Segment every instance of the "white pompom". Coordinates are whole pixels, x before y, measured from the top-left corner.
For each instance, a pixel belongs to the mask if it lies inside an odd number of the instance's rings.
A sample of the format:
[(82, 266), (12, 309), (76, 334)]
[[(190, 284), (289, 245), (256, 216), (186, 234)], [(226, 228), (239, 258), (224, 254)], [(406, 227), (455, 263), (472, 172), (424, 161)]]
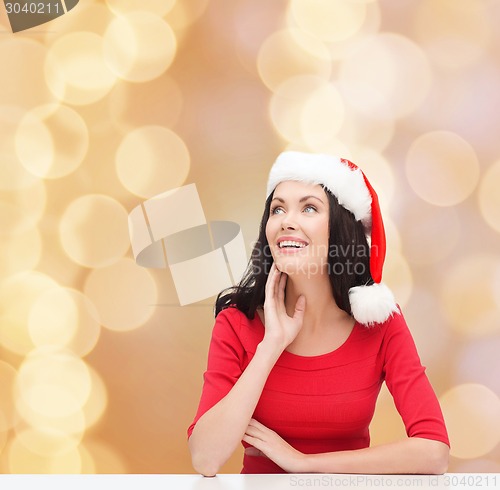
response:
[(349, 297), (352, 314), (356, 321), (363, 325), (370, 326), (376, 323), (382, 323), (389, 319), (395, 313), (399, 313), (393, 294), (389, 288), (383, 283), (369, 285), (352, 287), (349, 291)]

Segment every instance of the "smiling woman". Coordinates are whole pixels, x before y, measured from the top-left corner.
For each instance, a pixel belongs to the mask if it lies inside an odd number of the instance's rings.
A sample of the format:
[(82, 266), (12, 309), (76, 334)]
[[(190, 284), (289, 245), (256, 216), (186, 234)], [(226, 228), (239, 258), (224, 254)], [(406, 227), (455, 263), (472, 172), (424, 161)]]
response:
[[(326, 155), (285, 152), (278, 157), (270, 172), (266, 202), (259, 235), (247, 270), (239, 285), (219, 294), (204, 386), (197, 414), (188, 430), (189, 442), (194, 469), (206, 476), (215, 475), (241, 441), (245, 448), (242, 473), (278, 473), (282, 472), (329, 473), (444, 473), (447, 467), (449, 442), (440, 407), (422, 366), (410, 332), (390, 290), (381, 281), (385, 252), (385, 236), (377, 195), (360, 169), (349, 161)], [(407, 439), (370, 448), (369, 427), (381, 385), (385, 381), (406, 427)]]

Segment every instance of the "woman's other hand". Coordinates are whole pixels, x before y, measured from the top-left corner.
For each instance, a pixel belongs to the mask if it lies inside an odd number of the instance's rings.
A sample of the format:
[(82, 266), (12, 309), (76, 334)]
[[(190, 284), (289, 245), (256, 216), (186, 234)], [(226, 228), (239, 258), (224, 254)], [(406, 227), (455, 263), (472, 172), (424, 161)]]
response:
[(255, 419), (251, 419), (242, 441), (244, 441), (252, 445), (245, 450), (246, 455), (255, 456), (266, 457), (270, 459), (288, 473), (302, 473), (305, 460), (305, 455), (294, 448), (276, 433), (259, 422)]

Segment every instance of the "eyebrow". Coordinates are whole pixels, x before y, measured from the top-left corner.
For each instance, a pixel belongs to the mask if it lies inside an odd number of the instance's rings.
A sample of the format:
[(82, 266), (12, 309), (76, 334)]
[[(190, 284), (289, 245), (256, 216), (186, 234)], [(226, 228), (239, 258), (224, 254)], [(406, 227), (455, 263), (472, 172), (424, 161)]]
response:
[[(309, 195), (302, 197), (299, 201), (299, 203), (301, 203), (311, 198), (317, 199), (318, 200), (323, 204), (324, 204), (322, 200), (318, 197), (313, 195)], [(274, 197), (272, 201), (277, 200), (283, 203), (285, 203), (285, 201), (283, 198), (279, 197)]]

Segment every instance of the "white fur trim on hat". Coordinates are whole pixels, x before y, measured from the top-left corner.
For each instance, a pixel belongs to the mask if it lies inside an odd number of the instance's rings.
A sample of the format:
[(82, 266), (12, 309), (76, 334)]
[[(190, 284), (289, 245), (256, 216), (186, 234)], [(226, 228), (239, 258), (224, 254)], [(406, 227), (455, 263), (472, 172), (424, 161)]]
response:
[(351, 287), (349, 291), (349, 297), (352, 313), (355, 320), (364, 325), (370, 326), (376, 323), (382, 323), (389, 319), (395, 313), (399, 313), (393, 294), (389, 288), (383, 283)]
[(369, 225), (371, 218), (371, 196), (366, 186), (362, 172), (358, 169), (353, 169), (339, 158), (324, 154), (311, 154), (294, 151), (285, 151), (279, 155), (270, 172), (267, 187), (267, 197), (280, 182), (289, 180), (305, 182), (315, 184), (322, 184), (330, 190), (337, 198), (340, 204), (354, 214), (355, 219)]

